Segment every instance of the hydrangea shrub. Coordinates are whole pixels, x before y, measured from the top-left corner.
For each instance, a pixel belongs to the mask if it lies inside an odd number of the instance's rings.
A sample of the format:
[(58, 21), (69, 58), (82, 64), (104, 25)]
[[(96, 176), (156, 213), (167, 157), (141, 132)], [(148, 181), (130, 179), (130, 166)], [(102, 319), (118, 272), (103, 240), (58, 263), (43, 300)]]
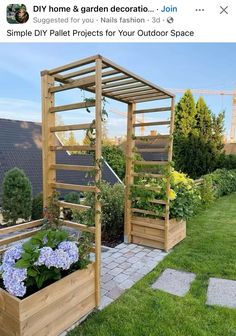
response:
[[(89, 247), (81, 247), (77, 242), (69, 240), (70, 238), (67, 232), (62, 230), (48, 230), (46, 231), (41, 231), (35, 235), (27, 242), (10, 247), (4, 254), (2, 259), (2, 263), (0, 267), (0, 271), (5, 289), (11, 294), (17, 297), (23, 297), (26, 293), (28, 287), (40, 288), (44, 285), (59, 279), (63, 276), (63, 272), (67, 272), (86, 267), (89, 262)], [(81, 250), (82, 252), (80, 257), (79, 251)]]

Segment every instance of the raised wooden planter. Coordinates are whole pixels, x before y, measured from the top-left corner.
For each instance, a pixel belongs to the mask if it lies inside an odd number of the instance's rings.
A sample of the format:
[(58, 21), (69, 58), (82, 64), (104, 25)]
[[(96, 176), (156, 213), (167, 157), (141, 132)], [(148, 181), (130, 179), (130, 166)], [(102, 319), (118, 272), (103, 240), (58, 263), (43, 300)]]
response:
[[(154, 219), (136, 216), (132, 216), (131, 223), (131, 236), (132, 242), (138, 244), (155, 248), (168, 250), (170, 249), (181, 241), (186, 237), (186, 221), (182, 220), (179, 221), (175, 219), (169, 219), (169, 229), (166, 235), (165, 228), (165, 221), (161, 219)], [(165, 243), (165, 238), (167, 240)]]
[(81, 318), (93, 310), (96, 305), (95, 298), (95, 269), (94, 264), (90, 264), (87, 269), (79, 270), (26, 298), (21, 300), (11, 295), (3, 289), (0, 289), (0, 336), (31, 336), (35, 335), (40, 336), (56, 336), (68, 328)]

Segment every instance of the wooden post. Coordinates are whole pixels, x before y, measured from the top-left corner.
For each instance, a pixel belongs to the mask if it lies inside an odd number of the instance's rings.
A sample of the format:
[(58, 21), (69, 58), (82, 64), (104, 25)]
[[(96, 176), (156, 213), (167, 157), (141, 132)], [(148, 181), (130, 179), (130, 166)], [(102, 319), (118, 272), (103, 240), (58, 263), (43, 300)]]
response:
[[(96, 119), (95, 124), (96, 132), (95, 155), (95, 163), (96, 169), (95, 182), (97, 187), (101, 181), (101, 163), (102, 165), (101, 159), (102, 155), (101, 151), (102, 129), (102, 125), (101, 127), (102, 121), (102, 61), (99, 57), (96, 61), (95, 89), (96, 103), (95, 107), (96, 109)], [(99, 191), (96, 191), (95, 196), (95, 257), (95, 277), (96, 299), (96, 306), (99, 306), (100, 302), (100, 283), (101, 261), (101, 208), (100, 195)]]
[(55, 114), (48, 112), (50, 108), (54, 107), (54, 93), (50, 93), (49, 90), (50, 87), (54, 86), (54, 78), (44, 71), (41, 75), (42, 77), (42, 137), (43, 141), (42, 152), (43, 176), (43, 203), (45, 208), (47, 205), (48, 197), (52, 194), (52, 190), (51, 183), (54, 183), (56, 175), (55, 170), (49, 168), (56, 163), (55, 152), (50, 150), (50, 146), (54, 146), (55, 142), (55, 135), (50, 132), (50, 128), (55, 126)]
[(165, 248), (165, 251), (168, 251), (169, 247), (168, 248), (169, 236), (169, 224), (170, 204), (170, 198), (169, 198), (171, 187), (170, 175), (171, 173), (171, 164), (173, 153), (173, 140), (174, 122), (175, 102), (175, 98), (171, 98), (171, 111), (170, 130), (169, 146), (168, 153), (168, 163), (169, 161), (168, 172), (167, 184), (166, 193), (166, 198), (167, 204), (166, 202), (165, 221), (165, 240), (164, 244)]
[(125, 187), (126, 185), (125, 192), (125, 217), (124, 236), (124, 240), (127, 244), (131, 242), (131, 212), (132, 202), (130, 199), (130, 192), (131, 188), (130, 188), (133, 183), (134, 178), (133, 177), (133, 157), (134, 141), (133, 136), (134, 136), (133, 132), (134, 128), (133, 126), (134, 122), (134, 111), (136, 107), (136, 104), (132, 103), (128, 104), (127, 127), (127, 131), (126, 154), (126, 166)]

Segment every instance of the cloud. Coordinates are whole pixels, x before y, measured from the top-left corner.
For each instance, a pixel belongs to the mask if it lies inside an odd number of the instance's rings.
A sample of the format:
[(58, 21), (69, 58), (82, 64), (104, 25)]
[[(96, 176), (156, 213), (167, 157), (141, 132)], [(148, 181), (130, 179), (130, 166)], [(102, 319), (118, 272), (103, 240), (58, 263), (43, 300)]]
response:
[(34, 121), (41, 121), (41, 109), (40, 102), (29, 100), (16, 99), (6, 98), (0, 98), (0, 117), (2, 118), (19, 120)]

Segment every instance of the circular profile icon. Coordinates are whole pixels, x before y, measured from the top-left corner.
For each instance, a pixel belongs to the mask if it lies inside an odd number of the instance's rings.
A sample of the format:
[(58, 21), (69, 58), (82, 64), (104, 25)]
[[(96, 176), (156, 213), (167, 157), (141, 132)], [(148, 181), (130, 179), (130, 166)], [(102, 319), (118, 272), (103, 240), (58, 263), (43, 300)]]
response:
[(25, 5), (21, 5), (17, 11), (16, 10), (15, 16), (15, 20), (20, 24), (25, 23), (27, 22), (29, 18), (29, 13), (28, 15), (27, 9)]

